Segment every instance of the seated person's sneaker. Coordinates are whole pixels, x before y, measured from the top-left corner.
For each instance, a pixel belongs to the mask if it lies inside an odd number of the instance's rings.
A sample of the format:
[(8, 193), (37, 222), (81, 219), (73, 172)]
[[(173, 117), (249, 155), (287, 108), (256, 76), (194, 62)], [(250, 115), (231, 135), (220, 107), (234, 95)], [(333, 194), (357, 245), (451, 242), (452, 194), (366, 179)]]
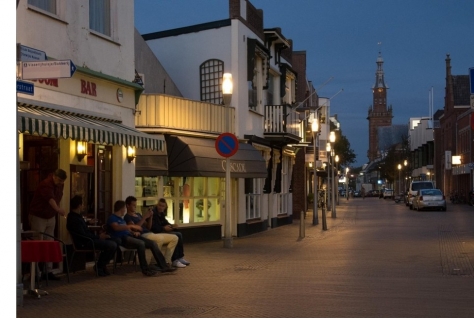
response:
[(187, 266), (187, 265), (191, 265), (189, 264), (191, 263), (183, 258), (179, 258), (179, 260), (178, 258), (179, 262)]
[(143, 275), (148, 276), (154, 276), (158, 273), (157, 272), (150, 269), (146, 269), (148, 270), (144, 270), (142, 271)]
[(186, 266), (185, 264), (181, 263), (179, 259), (176, 260), (172, 262), (172, 266), (178, 268), (185, 268)]
[[(97, 271), (97, 275), (101, 277), (103, 277), (108, 276), (104, 273), (103, 269), (100, 269), (100, 267)], [(96, 266), (93, 267), (94, 272), (96, 272)]]
[(106, 266), (104, 266), (102, 270), (103, 270), (104, 274), (107, 276), (111, 275), (111, 274), (108, 270)]

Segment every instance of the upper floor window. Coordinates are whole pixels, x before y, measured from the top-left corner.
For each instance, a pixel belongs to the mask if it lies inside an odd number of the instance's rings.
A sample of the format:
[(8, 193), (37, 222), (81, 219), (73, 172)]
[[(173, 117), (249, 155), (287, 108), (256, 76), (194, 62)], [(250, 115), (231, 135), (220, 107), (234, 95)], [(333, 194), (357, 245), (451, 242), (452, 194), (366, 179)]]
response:
[(57, 11), (56, 0), (28, 0), (28, 4), (36, 7), (43, 10), (53, 14), (57, 14)]
[(111, 37), (111, 13), (110, 0), (89, 0), (89, 25), (90, 29), (98, 32)]
[(221, 90), (224, 66), (223, 61), (216, 59), (212, 59), (208, 60), (201, 64), (200, 69), (201, 102), (202, 101), (208, 102), (216, 104), (222, 104), (223, 100), (222, 89)]
[(273, 105), (274, 103), (274, 77), (272, 73), (269, 73), (268, 82), (268, 87), (266, 91), (267, 93), (266, 100), (266, 104), (269, 105)]

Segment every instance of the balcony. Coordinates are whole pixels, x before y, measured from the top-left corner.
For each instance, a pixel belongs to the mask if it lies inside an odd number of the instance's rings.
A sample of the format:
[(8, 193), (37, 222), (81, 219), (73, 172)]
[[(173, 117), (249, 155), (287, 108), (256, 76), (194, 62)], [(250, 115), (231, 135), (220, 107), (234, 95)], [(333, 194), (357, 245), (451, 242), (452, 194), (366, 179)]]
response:
[(286, 104), (287, 105), (265, 105), (264, 110), (264, 137), (267, 139), (279, 144), (285, 145), (290, 144), (296, 144), (301, 140), (302, 132), (298, 114), (290, 105)]
[[(214, 134), (219, 134), (227, 131), (225, 127), (225, 107), (221, 105), (198, 101), (191, 100), (183, 98), (161, 94), (143, 94), (140, 98), (135, 119), (135, 126), (143, 132), (166, 133), (192, 132)], [(230, 106), (230, 132), (235, 132), (235, 109)]]

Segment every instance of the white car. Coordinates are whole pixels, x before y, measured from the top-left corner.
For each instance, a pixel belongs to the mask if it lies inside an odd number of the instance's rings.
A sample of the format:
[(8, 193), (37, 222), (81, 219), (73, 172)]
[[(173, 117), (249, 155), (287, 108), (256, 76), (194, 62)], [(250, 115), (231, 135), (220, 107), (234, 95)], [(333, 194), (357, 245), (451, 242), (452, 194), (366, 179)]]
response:
[(383, 197), (384, 199), (389, 198), (393, 198), (394, 194), (394, 193), (393, 189), (385, 189), (383, 193)]
[(413, 207), (415, 210), (430, 209), (439, 209), (445, 211), (447, 209), (445, 197), (440, 189), (422, 189), (417, 191), (417, 195), (413, 200)]

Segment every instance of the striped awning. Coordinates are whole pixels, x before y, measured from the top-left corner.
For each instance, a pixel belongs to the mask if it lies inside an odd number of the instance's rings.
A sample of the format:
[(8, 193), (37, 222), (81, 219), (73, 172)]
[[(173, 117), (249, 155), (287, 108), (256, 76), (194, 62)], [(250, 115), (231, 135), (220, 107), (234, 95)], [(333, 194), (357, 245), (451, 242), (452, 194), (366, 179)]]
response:
[(58, 110), (25, 103), (18, 102), (18, 132), (47, 137), (78, 140), (107, 145), (115, 145), (134, 146), (138, 148), (165, 151), (165, 141), (163, 135), (157, 135), (147, 134), (121, 124), (120, 121), (99, 116), (75, 112)]

